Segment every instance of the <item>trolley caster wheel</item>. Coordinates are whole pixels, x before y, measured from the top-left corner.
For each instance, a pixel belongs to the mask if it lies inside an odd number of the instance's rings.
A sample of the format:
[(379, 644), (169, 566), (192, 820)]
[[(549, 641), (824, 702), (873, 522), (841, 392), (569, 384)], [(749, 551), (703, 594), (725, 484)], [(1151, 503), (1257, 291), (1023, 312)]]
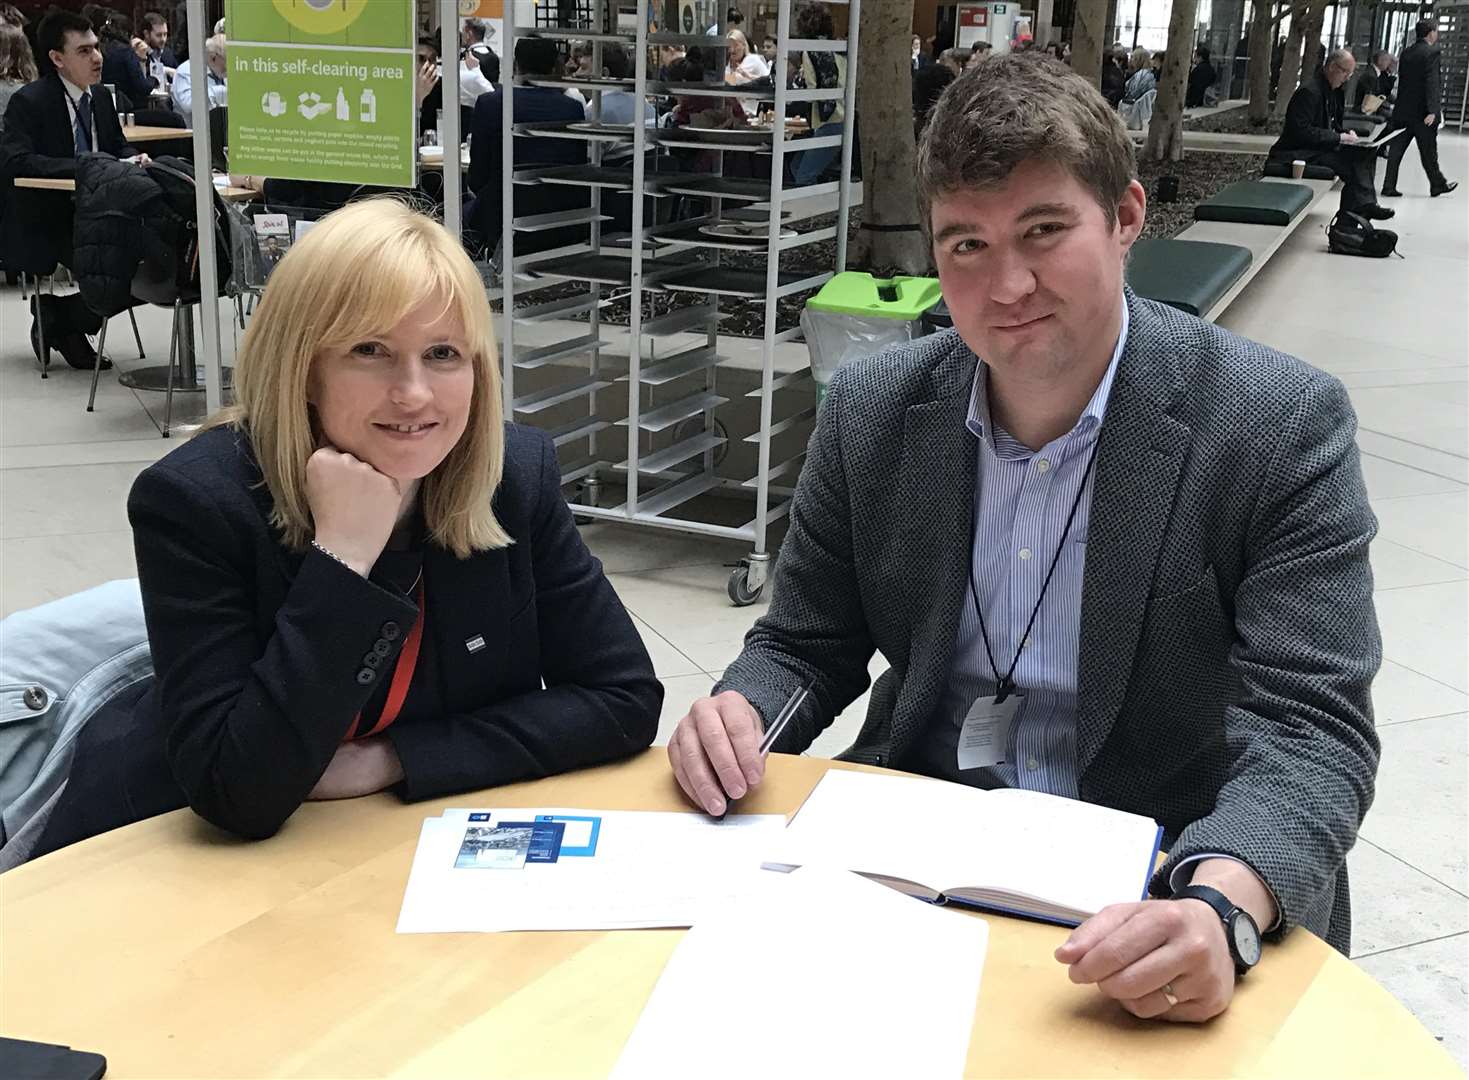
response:
[(751, 588), (749, 584), (749, 568), (746, 564), (735, 568), (729, 576), (727, 584), (727, 594), (731, 602), (737, 607), (743, 607), (752, 605), (759, 599), (763, 591), (763, 586)]

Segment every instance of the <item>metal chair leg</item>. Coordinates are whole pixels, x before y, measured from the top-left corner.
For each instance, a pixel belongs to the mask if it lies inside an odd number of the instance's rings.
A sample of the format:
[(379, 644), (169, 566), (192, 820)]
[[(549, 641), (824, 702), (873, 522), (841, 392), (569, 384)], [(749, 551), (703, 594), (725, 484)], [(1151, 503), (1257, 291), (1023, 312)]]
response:
[(138, 326), (136, 322), (134, 311), (132, 307), (128, 307), (128, 313), (138, 350), (139, 359), (145, 359), (146, 357)]
[[(38, 337), (40, 348), (41, 376), (43, 380), (49, 378), (49, 348), (46, 338), (46, 327), (41, 297), (40, 280), (38, 276), (35, 294), (35, 315), (38, 331)], [(51, 286), (50, 293), (54, 297), (54, 274), (47, 276)]]
[(171, 336), (170, 356), (167, 374), (165, 418), (162, 433), (162, 438), (168, 438), (171, 426), (171, 414), (176, 368), (178, 360), (181, 301), (176, 300), (173, 309), (173, 324)]
[(110, 319), (104, 321), (100, 332), (96, 349), (96, 357), (92, 376), (90, 393), (86, 411), (93, 412), (104, 352), (106, 337)]

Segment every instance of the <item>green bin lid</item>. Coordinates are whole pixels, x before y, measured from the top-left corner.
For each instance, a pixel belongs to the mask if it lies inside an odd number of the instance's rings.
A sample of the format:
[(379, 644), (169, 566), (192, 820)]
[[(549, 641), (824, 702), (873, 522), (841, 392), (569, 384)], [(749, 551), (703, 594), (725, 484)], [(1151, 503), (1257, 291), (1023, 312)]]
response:
[[(933, 278), (906, 276), (898, 276), (888, 279), (875, 278), (868, 273), (849, 271), (838, 273), (807, 301), (807, 307), (819, 311), (911, 321), (917, 319), (942, 298), (939, 280)], [(884, 299), (881, 293), (890, 287), (892, 299)]]

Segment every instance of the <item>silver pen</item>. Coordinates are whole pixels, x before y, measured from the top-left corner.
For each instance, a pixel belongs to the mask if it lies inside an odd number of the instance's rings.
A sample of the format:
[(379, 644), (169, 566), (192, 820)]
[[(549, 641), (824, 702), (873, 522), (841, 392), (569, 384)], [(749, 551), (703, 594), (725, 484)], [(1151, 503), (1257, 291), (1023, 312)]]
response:
[[(767, 757), (773, 744), (803, 704), (813, 685), (813, 680), (809, 680), (793, 693), (765, 733), (757, 750), (762, 759)], [(724, 810), (715, 816), (716, 820), (723, 820), (738, 800), (726, 797)]]

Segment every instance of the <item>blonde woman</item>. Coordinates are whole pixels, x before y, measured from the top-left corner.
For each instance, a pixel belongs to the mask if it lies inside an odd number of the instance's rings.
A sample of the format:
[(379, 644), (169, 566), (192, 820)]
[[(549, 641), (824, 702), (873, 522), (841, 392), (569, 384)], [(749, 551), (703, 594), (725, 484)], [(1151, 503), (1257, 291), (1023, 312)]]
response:
[(652, 742), (663, 694), (636, 629), (576, 531), (562, 493), (555, 449), (546, 434), (504, 423), (492, 321), (480, 278), (460, 246), (441, 226), (390, 199), (354, 203), (322, 219), (280, 262), (242, 344), (236, 370), (237, 404), (138, 478), (128, 501), (157, 684), (139, 707), (167, 737), (168, 762), (196, 813), (252, 839), (272, 835), (304, 800), (355, 797), (390, 788), (410, 801), (537, 777), (630, 755)]
[[(724, 80), (727, 85), (737, 86), (770, 76), (770, 67), (761, 55), (750, 50), (748, 41), (742, 31), (734, 29), (727, 32), (727, 62)], [(738, 99), (748, 117), (755, 117), (759, 107), (760, 99), (752, 97)]]
[(1130, 54), (1128, 66), (1128, 77), (1123, 98), (1123, 102), (1132, 103), (1138, 101), (1149, 91), (1156, 89), (1156, 75), (1151, 66), (1152, 56), (1148, 49), (1139, 47)]

